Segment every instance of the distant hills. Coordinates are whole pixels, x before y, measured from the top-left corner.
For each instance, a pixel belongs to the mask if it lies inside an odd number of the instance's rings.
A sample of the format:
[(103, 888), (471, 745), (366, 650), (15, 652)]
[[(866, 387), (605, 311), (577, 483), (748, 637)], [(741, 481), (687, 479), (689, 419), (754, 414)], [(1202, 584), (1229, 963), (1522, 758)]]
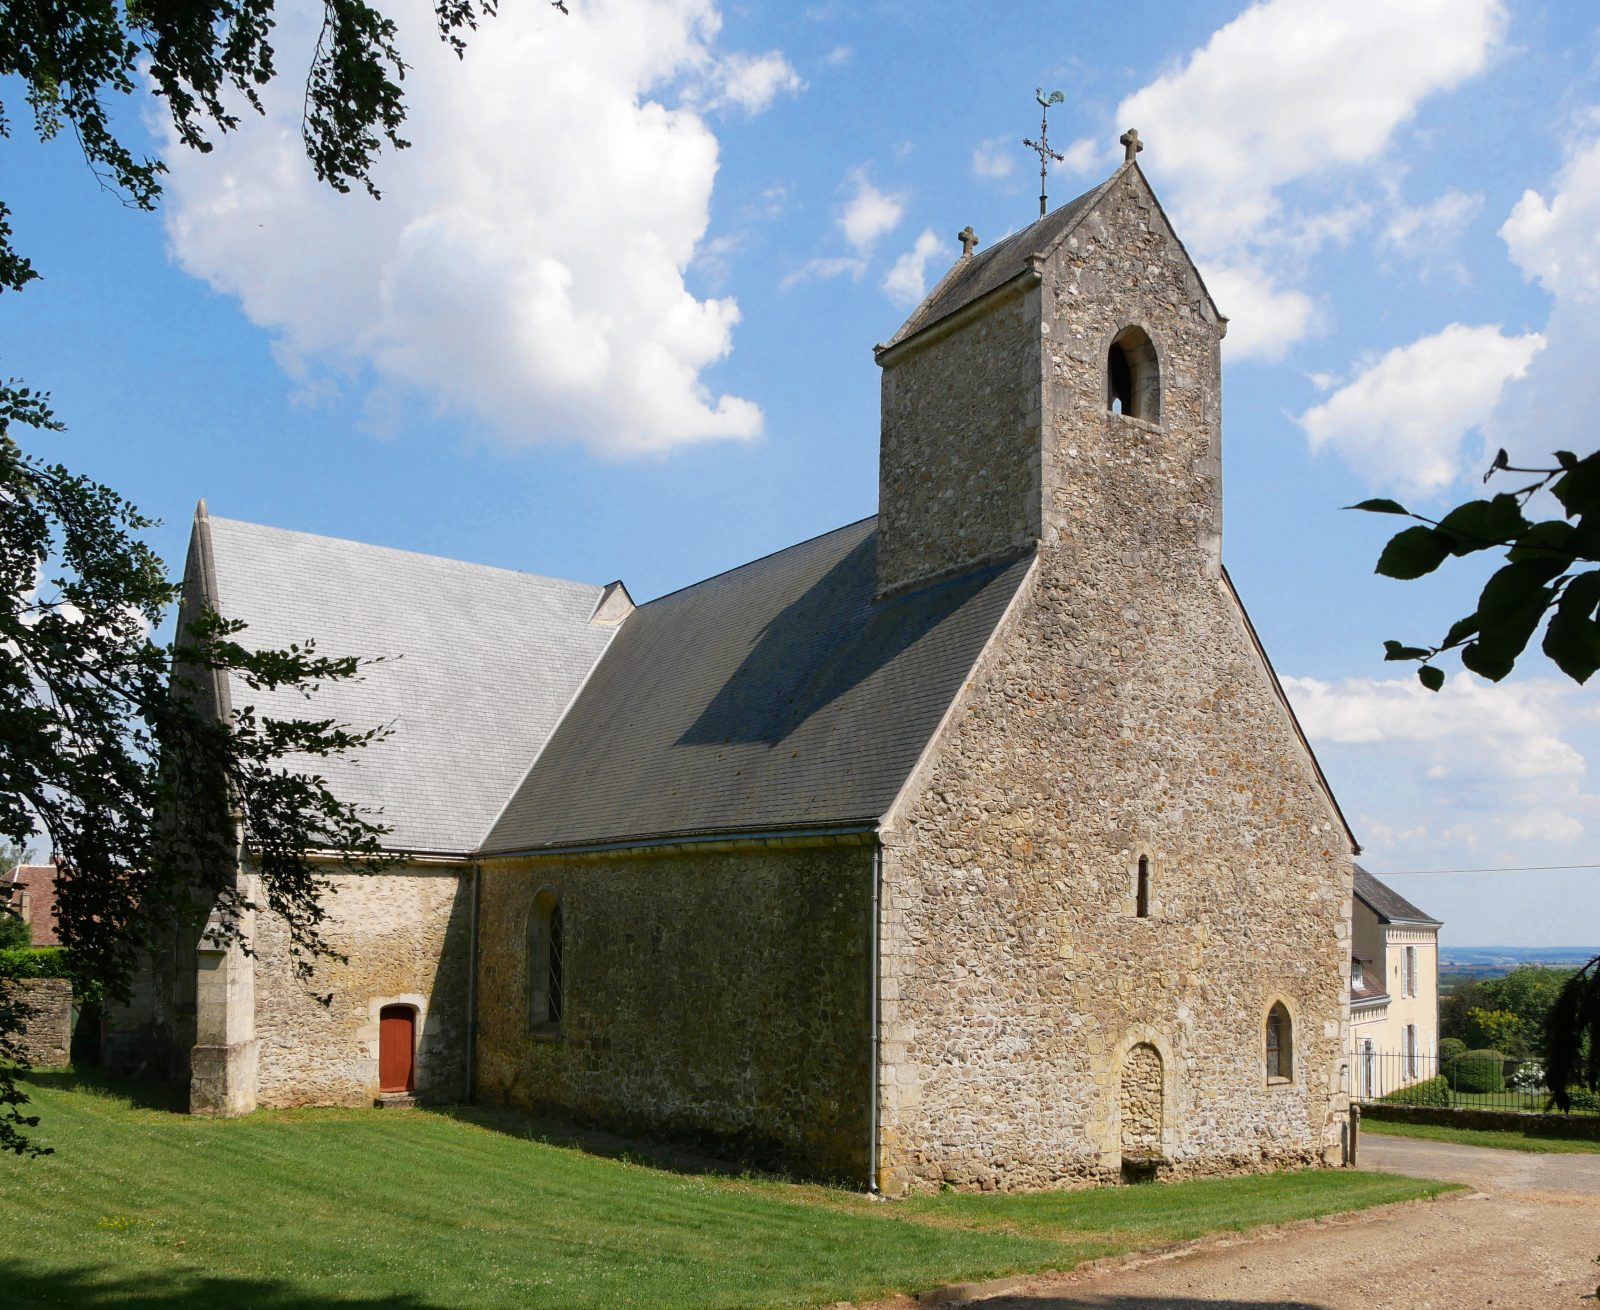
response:
[(1441, 944), (1439, 965), (1440, 973), (1496, 975), (1506, 973), (1520, 965), (1531, 964), (1552, 967), (1579, 967), (1600, 953), (1600, 947), (1572, 947), (1448, 946)]

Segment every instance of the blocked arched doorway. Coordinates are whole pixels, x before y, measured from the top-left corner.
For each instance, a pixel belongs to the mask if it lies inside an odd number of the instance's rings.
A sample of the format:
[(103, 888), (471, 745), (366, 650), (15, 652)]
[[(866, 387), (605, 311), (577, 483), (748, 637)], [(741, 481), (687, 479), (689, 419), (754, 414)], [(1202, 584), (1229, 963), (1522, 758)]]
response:
[(416, 1010), (409, 1005), (388, 1005), (381, 1008), (379, 1031), (379, 1088), (382, 1093), (408, 1093), (414, 1088)]
[(1119, 1094), (1121, 1151), (1125, 1159), (1153, 1159), (1161, 1155), (1164, 1110), (1163, 1099), (1163, 1061), (1160, 1053), (1153, 1044), (1143, 1042), (1132, 1045), (1123, 1061)]

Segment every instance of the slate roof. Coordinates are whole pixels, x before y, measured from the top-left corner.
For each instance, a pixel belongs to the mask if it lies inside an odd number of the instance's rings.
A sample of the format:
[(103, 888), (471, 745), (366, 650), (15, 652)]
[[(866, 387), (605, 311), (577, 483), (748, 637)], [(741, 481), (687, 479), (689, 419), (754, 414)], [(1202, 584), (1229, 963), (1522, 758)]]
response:
[(1408, 923), (1439, 925), (1440, 921), (1429, 916), (1360, 866), (1355, 865), (1354, 892), (1377, 916), (1381, 923)]
[(1033, 255), (1045, 253), (1056, 244), (1115, 182), (1120, 173), (989, 248), (959, 259), (882, 349), (889, 349), (1003, 285), (1028, 268)]
[(1029, 556), (874, 603), (876, 521), (868, 518), (646, 604), (632, 613), (482, 847), (491, 854), (691, 834), (770, 831), (871, 823), (888, 811), (1028, 570)]
[(197, 531), (209, 531), (217, 591), (211, 602), (223, 615), (249, 624), (243, 639), (258, 647), (277, 647), (314, 637), (320, 654), (393, 657), (367, 668), (362, 681), (325, 685), (311, 701), (282, 693), (269, 697), (235, 682), (229, 689), (235, 708), (250, 704), (283, 717), (331, 717), (360, 728), (393, 722), (393, 735), (343, 761), (315, 761), (337, 795), (381, 808), (393, 832), (385, 844), (406, 851), (463, 855), (478, 844), (617, 630), (589, 623), (602, 587), (214, 517), (196, 516)]

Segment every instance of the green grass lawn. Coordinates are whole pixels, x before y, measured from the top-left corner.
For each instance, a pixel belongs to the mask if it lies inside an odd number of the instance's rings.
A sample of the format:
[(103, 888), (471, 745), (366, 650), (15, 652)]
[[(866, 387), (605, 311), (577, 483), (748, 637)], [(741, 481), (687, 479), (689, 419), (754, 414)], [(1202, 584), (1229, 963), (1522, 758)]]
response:
[(1487, 1129), (1471, 1129), (1423, 1123), (1362, 1119), (1361, 1133), (1427, 1139), (1477, 1146), (1545, 1153), (1600, 1153), (1600, 1141), (1570, 1139), (1535, 1135), (1519, 1131)]
[(274, 1310), (360, 1306), (407, 1310), (471, 1307), (695, 1307), (809, 1306), (1016, 1272), (1067, 1267), (1080, 1260), (1200, 1235), (1437, 1194), (1449, 1186), (1396, 1177), (1330, 1171), (1088, 1192), (1026, 1195), (940, 1195), (883, 1205), (841, 1190), (665, 1170), (508, 1132), (512, 1119), (410, 1111), (328, 1110), (265, 1112), (229, 1122), (193, 1119), (149, 1103), (144, 1090), (43, 1073), (32, 1079), (39, 1140), (57, 1148), (48, 1158), (0, 1160), (1, 1302), (10, 1310), (49, 1305), (134, 1310), (184, 1306)]

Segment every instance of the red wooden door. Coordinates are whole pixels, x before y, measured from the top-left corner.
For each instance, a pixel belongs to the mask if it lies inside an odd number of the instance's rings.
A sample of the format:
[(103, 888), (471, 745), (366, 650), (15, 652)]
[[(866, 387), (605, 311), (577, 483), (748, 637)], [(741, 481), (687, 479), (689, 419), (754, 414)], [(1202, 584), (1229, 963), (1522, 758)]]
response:
[(407, 1006), (385, 1006), (380, 1012), (379, 1084), (382, 1092), (405, 1092), (411, 1090), (413, 1084), (414, 1010)]

